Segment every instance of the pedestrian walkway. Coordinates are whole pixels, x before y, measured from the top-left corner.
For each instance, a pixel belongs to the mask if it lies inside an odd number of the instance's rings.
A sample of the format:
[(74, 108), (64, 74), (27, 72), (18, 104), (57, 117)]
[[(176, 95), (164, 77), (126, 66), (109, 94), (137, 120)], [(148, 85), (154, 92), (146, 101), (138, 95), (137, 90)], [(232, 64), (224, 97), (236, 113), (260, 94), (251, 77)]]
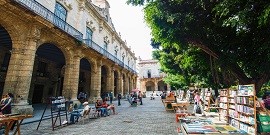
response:
[[(46, 120), (42, 121), (41, 126), (40, 124), (39, 130), (36, 130), (38, 122), (27, 124), (21, 125), (21, 131), (22, 135), (50, 135), (54, 134), (59, 135), (177, 135), (177, 125), (175, 122), (175, 116), (173, 112), (169, 112), (165, 111), (164, 107), (159, 97), (154, 100), (150, 100), (150, 98), (143, 98), (143, 105), (139, 105), (136, 107), (131, 107), (127, 100), (121, 100), (121, 106), (117, 106), (116, 111), (119, 114), (106, 117), (102, 117), (97, 119), (90, 119), (90, 121), (85, 121), (85, 123), (79, 123), (58, 128), (52, 132), (51, 123), (52, 123), (51, 119)], [(117, 105), (117, 100), (113, 103)]]

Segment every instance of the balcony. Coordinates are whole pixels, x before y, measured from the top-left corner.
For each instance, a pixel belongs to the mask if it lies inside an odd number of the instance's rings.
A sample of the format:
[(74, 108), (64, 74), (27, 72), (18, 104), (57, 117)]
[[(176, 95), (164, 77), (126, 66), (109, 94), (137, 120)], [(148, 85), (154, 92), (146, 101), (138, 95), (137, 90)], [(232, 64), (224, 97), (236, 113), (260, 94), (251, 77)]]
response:
[(98, 52), (109, 59), (116, 63), (122, 67), (127, 69), (133, 73), (134, 73), (137, 74), (135, 73), (137, 72), (128, 66), (123, 63), (125, 62), (123, 62), (116, 57), (112, 54), (110, 53), (99, 45), (93, 41), (89, 39), (84, 39), (83, 42), (84, 43), (90, 48), (91, 48)]
[(42, 17), (46, 20), (53, 24), (58, 28), (70, 35), (74, 38), (84, 43), (89, 47), (93, 49), (104, 56), (113, 61), (122, 67), (127, 69), (133, 73), (137, 74), (137, 72), (128, 66), (124, 64), (124, 63), (99, 45), (92, 41), (91, 40), (83, 39), (83, 34), (69, 24), (63, 20), (61, 19), (48, 9), (36, 1), (34, 0), (11, 0), (19, 4), (23, 7)]
[(151, 77), (150, 78), (147, 76), (142, 76), (138, 78), (140, 79), (145, 79), (149, 78), (149, 79), (152, 78), (163, 78), (167, 76), (164, 74), (160, 74), (158, 75), (151, 75)]
[(58, 28), (62, 30), (76, 39), (80, 41), (82, 41), (83, 34), (69, 24), (65, 22), (65, 21), (61, 19), (48, 9), (39, 3), (34, 0), (12, 0), (15, 2), (19, 4), (25, 8), (29, 10), (42, 17), (53, 24)]

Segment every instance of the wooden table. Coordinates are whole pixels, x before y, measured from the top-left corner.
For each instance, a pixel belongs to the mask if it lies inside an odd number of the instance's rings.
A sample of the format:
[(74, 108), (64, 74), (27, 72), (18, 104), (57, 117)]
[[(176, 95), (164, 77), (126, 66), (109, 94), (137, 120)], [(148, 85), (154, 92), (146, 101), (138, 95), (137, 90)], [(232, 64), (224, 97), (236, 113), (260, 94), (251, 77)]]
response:
[(16, 129), (13, 135), (16, 135), (14, 134), (18, 133), (18, 135), (20, 135), (20, 126), (23, 120), (27, 118), (34, 117), (31, 115), (14, 115), (16, 116), (11, 116), (1, 117), (0, 119), (0, 123), (4, 124), (6, 125), (5, 130), (5, 135), (9, 135), (9, 132), (15, 122), (16, 122)]
[(174, 110), (175, 112), (177, 107), (183, 107), (181, 108), (185, 107), (186, 110), (187, 108), (188, 107), (190, 103), (187, 101), (180, 101), (182, 102), (175, 103), (171, 103), (172, 107)]
[(167, 106), (173, 103), (174, 103), (174, 101), (166, 100), (164, 101), (163, 102), (164, 106), (166, 111), (170, 110), (174, 110), (173, 106), (172, 108), (168, 108)]

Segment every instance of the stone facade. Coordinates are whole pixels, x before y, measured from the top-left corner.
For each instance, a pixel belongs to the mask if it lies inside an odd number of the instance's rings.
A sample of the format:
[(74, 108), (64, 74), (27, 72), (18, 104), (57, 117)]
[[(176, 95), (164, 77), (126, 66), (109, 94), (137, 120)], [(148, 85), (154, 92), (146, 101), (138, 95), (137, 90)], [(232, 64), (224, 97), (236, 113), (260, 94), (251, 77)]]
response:
[(121, 38), (113, 26), (112, 20), (109, 13), (109, 3), (105, 0), (35, 0), (0, 0), (0, 60), (1, 64), (0, 77), (0, 85), (1, 95), (10, 92), (14, 94), (14, 110), (24, 113), (32, 113), (32, 108), (31, 104), (38, 103), (44, 103), (48, 101), (48, 97), (53, 96), (63, 96), (74, 101), (77, 100), (77, 95), (80, 90), (88, 94), (88, 100), (91, 101), (101, 97), (102, 93), (109, 92), (126, 94), (136, 86), (137, 75), (135, 71), (136, 65), (136, 58), (134, 53)]
[(163, 78), (167, 75), (160, 71), (160, 65), (158, 61), (156, 60), (143, 60), (139, 59), (138, 66), (139, 73), (138, 80), (139, 82), (137, 87), (142, 91), (144, 92), (149, 91), (165, 91), (170, 90), (170, 86), (169, 85), (164, 83)]

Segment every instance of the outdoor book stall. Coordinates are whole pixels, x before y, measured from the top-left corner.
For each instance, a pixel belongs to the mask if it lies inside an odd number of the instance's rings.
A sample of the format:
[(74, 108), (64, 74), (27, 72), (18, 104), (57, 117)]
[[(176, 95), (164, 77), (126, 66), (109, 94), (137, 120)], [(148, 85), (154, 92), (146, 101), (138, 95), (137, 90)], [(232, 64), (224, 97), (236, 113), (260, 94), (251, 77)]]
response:
[[(37, 129), (37, 131), (39, 127), (41, 122), (42, 122), (42, 120), (49, 118), (51, 118), (52, 124), (52, 130), (54, 130), (54, 129), (63, 125), (62, 123), (63, 121), (61, 116), (64, 116), (66, 121), (68, 119), (67, 112), (67, 103), (68, 103), (63, 96), (58, 96), (60, 97), (50, 97), (48, 102), (44, 110), (40, 120), (38, 124)], [(46, 110), (48, 106), (50, 106), (51, 114), (46, 116), (45, 113)], [(56, 123), (59, 122), (59, 124)]]
[(226, 123), (219, 123), (210, 118), (196, 118), (196, 116), (188, 116), (188, 117), (180, 119), (181, 129), (182, 133), (185, 135), (190, 135), (209, 134), (241, 134), (245, 135), (246, 133), (237, 129), (237, 128), (231, 126)]
[[(266, 126), (270, 126), (270, 117), (265, 115), (261, 114), (257, 117), (257, 109), (261, 106), (259, 101), (257, 100), (256, 95), (254, 83), (249, 85), (238, 85), (238, 87), (234, 89), (221, 89), (219, 99), (219, 107), (220, 109), (219, 113), (225, 121), (224, 121), (223, 125), (217, 124), (209, 118), (206, 120), (202, 117), (196, 119), (192, 118), (185, 119), (180, 119), (180, 123), (183, 134), (208, 134), (213, 133), (238, 134), (257, 135), (259, 131), (262, 132), (266, 131)], [(207, 96), (211, 94), (206, 94)], [(258, 122), (257, 120), (258, 117)]]

